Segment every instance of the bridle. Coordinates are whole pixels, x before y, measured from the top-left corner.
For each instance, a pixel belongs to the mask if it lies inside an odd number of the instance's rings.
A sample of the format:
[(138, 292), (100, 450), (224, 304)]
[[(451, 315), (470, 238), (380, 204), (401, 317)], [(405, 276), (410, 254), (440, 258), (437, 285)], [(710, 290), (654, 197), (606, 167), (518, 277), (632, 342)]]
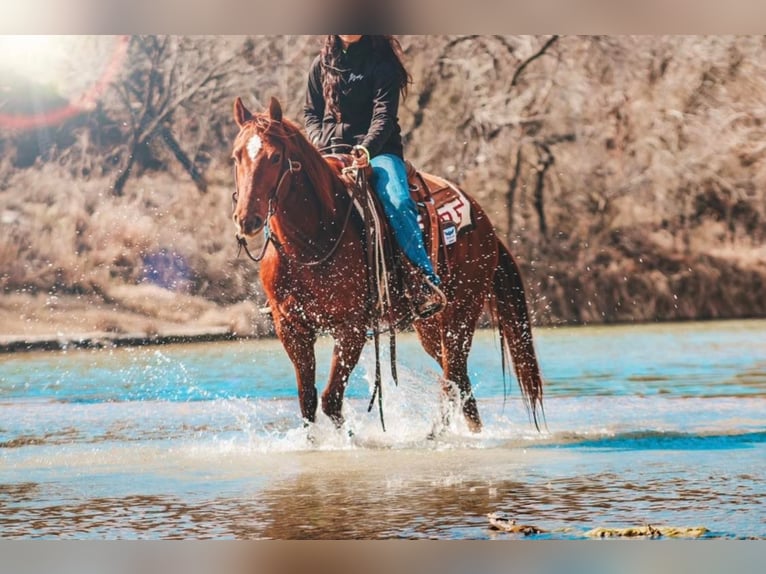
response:
[[(273, 238), (270, 228), (269, 223), (275, 212), (277, 197), (287, 177), (302, 170), (302, 164), (289, 158), (287, 160), (287, 166), (282, 172), (277, 184), (273, 190), (269, 195), (267, 213), (263, 227), (265, 240), (261, 249), (257, 256), (253, 256), (248, 248), (246, 238), (237, 233), (236, 238), (238, 245), (237, 258), (243, 249), (249, 258), (255, 262), (260, 262), (263, 258), (269, 243), (273, 241), (276, 246), (278, 244)], [(232, 194), (232, 200), (234, 208), (236, 208), (238, 197), (238, 178), (236, 165), (234, 170), (235, 190)]]
[[(273, 243), (280, 254), (301, 265), (310, 266), (320, 265), (330, 259), (337, 249), (344, 235), (350, 221), (350, 217), (354, 207), (354, 202), (350, 200), (348, 209), (345, 215), (344, 222), (339, 234), (328, 251), (317, 259), (303, 260), (286, 252), (280, 242), (274, 237), (269, 225), (272, 218), (275, 214), (278, 197), (282, 186), (288, 177), (302, 170), (302, 163), (287, 157), (287, 167), (284, 168), (276, 186), (269, 195), (267, 213), (263, 227), (265, 240), (258, 255), (254, 256), (249, 250), (246, 238), (237, 233), (236, 238), (238, 245), (237, 258), (243, 249), (250, 260), (260, 262), (263, 258), (269, 243)], [(238, 199), (238, 178), (236, 165), (234, 170), (235, 190), (232, 194), (232, 201), (235, 209)]]

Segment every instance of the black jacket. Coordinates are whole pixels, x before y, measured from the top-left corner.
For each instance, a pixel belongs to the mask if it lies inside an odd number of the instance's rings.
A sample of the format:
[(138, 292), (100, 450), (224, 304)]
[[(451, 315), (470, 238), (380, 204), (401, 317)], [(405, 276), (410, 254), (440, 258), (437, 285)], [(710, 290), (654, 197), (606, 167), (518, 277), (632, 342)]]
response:
[(339, 138), (344, 144), (365, 146), (372, 157), (387, 153), (403, 157), (401, 131), (397, 116), (398, 112), (400, 83), (400, 71), (393, 55), (381, 59), (374, 53), (369, 38), (365, 36), (351, 46), (341, 55), (340, 66), (342, 70), (339, 100), (340, 122), (326, 109), (322, 83), (322, 64), (318, 55), (313, 62), (309, 74), (304, 113), (305, 126), (310, 140), (320, 149), (330, 146), (332, 138)]

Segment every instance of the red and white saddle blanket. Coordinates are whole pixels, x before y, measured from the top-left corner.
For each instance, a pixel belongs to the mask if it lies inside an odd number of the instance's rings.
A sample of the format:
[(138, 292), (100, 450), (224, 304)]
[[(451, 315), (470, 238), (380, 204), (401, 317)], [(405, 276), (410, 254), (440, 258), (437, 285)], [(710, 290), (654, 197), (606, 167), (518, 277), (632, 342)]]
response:
[[(411, 194), (420, 207), (419, 223), (425, 232), (427, 226), (423, 216), (424, 211), (428, 213), (428, 202), (432, 201), (434, 210), (438, 218), (443, 244), (448, 246), (456, 242), (458, 233), (464, 230), (470, 229), (473, 223), (470, 203), (462, 191), (455, 185), (447, 180), (431, 174), (419, 172), (413, 168), (407, 170)], [(422, 186), (426, 188), (424, 195), (419, 193), (418, 186)], [(422, 196), (416, 198), (416, 193)]]

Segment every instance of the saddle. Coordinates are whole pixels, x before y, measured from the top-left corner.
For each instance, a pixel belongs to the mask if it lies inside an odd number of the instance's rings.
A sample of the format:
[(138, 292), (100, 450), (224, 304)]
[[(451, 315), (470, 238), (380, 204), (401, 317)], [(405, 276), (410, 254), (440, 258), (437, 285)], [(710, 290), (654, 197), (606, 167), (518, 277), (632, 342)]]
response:
[[(456, 242), (460, 233), (470, 230), (473, 226), (472, 214), (470, 203), (464, 194), (456, 185), (441, 177), (418, 170), (411, 162), (405, 160), (410, 194), (418, 209), (418, 220), (424, 235), (424, 240), (433, 268), (437, 270), (441, 253), (449, 274), (448, 247)], [(357, 185), (349, 171), (353, 161), (353, 156), (346, 154), (331, 154), (323, 157), (347, 184), (348, 188)], [(377, 209), (380, 221), (384, 222), (386, 229), (384, 236), (391, 242), (392, 235), (381, 207), (370, 187), (363, 192), (372, 194)], [(367, 173), (368, 179), (372, 169), (368, 167)]]

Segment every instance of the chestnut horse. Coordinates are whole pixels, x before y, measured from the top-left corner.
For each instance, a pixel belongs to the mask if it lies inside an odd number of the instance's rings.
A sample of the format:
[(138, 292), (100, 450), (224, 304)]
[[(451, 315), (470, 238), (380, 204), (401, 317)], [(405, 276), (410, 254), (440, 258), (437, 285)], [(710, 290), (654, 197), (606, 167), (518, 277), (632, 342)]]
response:
[[(319, 332), (328, 332), (334, 340), (329, 382), (321, 397), (321, 409), (339, 428), (343, 423), (342, 402), (351, 371), (359, 361), (373, 313), (368, 300), (368, 268), (361, 226), (350, 216), (352, 204), (346, 185), (317, 149), (305, 138), (296, 124), (284, 118), (279, 102), (273, 97), (267, 113), (252, 114), (237, 97), (233, 114), (239, 129), (233, 148), (235, 167), (234, 219), (240, 244), (265, 230), (266, 241), (260, 266), (260, 277), (273, 315), (275, 330), (295, 368), (301, 413), (305, 423), (314, 423), (318, 401), (315, 379), (315, 345)], [(536, 428), (542, 411), (542, 380), (534, 347), (522, 281), (516, 262), (495, 233), (489, 219), (477, 203), (469, 198), (474, 217), (472, 229), (461, 232), (437, 266), (448, 302), (441, 314), (413, 322), (424, 350), (443, 367), (442, 390), (447, 397), (453, 396), (456, 387), (468, 427), (477, 433), (482, 425), (467, 371), (467, 359), (478, 320), (487, 299), (500, 333), (504, 367), (511, 359), (522, 396)], [(394, 306), (408, 305), (400, 291), (393, 290)]]

